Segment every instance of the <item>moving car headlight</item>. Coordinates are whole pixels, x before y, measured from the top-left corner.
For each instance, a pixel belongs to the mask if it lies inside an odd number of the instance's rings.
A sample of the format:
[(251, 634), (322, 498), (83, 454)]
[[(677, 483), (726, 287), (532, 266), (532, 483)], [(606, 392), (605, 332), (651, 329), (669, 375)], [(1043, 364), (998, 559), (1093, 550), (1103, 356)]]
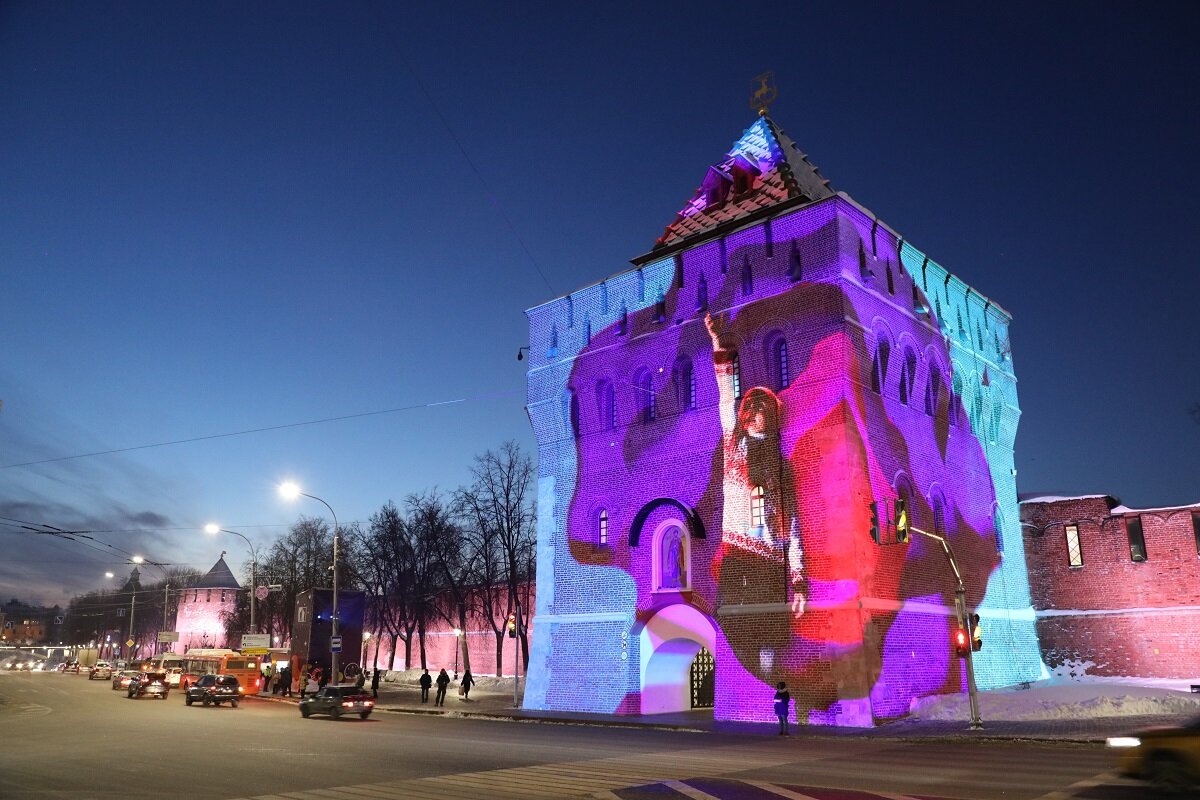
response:
[(1141, 745), (1141, 740), (1136, 737), (1111, 737), (1106, 740), (1106, 746), (1114, 748), (1126, 748), (1137, 747)]

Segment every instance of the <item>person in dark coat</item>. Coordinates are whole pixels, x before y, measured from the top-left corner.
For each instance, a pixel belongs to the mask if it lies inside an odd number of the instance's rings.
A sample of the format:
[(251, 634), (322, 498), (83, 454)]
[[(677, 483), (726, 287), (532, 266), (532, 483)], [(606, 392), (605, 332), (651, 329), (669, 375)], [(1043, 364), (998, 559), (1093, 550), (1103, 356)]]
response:
[(791, 699), (785, 682), (779, 681), (777, 685), (777, 690), (774, 696), (774, 710), (779, 722), (780, 729), (778, 735), (785, 736), (789, 735), (788, 730), (788, 721), (790, 710), (790, 705)]
[(360, 670), (356, 679), (356, 689), (363, 690), (366, 682), (366, 674), (365, 670)]
[(381, 670), (377, 667), (372, 674), (371, 684), (373, 697), (378, 698), (378, 690), (381, 677)]
[(469, 669), (465, 670), (460, 684), (462, 696), (464, 700), (468, 700), (470, 688), (475, 684), (471, 671)]
[(421, 689), (421, 703), (427, 703), (430, 689), (432, 685), (432, 679), (427, 668), (420, 677), (419, 682)]
[(437, 688), (435, 699), (435, 706), (444, 706), (445, 698), (448, 686), (451, 681), (450, 677), (444, 668), (440, 672), (436, 680)]
[(291, 683), (292, 677), (290, 664), (281, 669), (279, 675), (279, 679), (274, 690), (281, 696), (290, 697), (292, 693)]

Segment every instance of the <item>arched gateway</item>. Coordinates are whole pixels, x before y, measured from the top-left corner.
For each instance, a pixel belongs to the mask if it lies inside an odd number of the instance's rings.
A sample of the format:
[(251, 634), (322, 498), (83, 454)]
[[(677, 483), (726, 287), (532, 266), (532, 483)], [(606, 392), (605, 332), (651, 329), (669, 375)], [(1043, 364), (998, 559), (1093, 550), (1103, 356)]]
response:
[(646, 714), (670, 713), (689, 710), (695, 707), (704, 707), (704, 702), (697, 703), (693, 685), (697, 663), (702, 673), (710, 667), (712, 655), (716, 650), (716, 631), (712, 619), (687, 603), (675, 603), (658, 609), (640, 630), (641, 676), (641, 713)]

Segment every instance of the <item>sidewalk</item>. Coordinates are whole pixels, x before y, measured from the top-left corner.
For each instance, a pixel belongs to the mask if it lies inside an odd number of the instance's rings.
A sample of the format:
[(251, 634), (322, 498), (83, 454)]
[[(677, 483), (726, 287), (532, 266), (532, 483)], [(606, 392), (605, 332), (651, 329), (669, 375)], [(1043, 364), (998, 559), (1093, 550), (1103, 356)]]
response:
[[(380, 687), (376, 710), (384, 712), (512, 721), (620, 727), (707, 733), (773, 736), (777, 731), (776, 723), (751, 723), (714, 720), (711, 710), (649, 715), (616, 715), (561, 711), (539, 711), (514, 708), (512, 694), (494, 690), (473, 690), (469, 699), (460, 698), (453, 683), (445, 707), (433, 706), (433, 690), (428, 703), (421, 703), (419, 686), (385, 682)], [(1102, 745), (1106, 738), (1153, 726), (1182, 724), (1189, 716), (1176, 714), (1024, 721), (983, 720), (983, 730), (969, 731), (967, 718), (960, 721), (901, 720), (872, 728), (856, 728), (800, 725), (791, 727), (793, 738), (829, 738), (852, 737), (901, 740), (928, 739), (1005, 741), (1030, 740)], [(288, 698), (260, 694), (256, 700), (299, 703), (299, 695)]]

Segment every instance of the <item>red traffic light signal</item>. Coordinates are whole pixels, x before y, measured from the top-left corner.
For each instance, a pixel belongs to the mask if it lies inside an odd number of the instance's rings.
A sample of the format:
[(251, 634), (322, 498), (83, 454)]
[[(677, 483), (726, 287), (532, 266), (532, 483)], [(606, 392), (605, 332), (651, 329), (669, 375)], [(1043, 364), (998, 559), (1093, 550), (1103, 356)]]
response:
[(517, 632), (516, 613), (510, 613), (507, 622), (507, 630), (509, 638), (516, 638)]
[(970, 637), (966, 629), (962, 628), (956, 628), (954, 635), (954, 645), (956, 655), (960, 658), (966, 658), (971, 649)]

